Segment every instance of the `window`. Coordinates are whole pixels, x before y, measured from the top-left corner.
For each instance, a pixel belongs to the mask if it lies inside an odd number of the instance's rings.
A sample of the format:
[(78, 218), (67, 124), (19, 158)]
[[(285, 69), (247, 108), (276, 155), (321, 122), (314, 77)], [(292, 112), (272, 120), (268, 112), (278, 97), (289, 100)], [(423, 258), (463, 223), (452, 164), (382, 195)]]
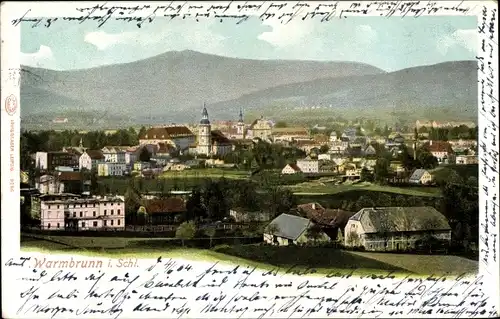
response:
[(118, 218), (117, 223), (117, 225), (120, 225), (120, 220)]
[(104, 226), (107, 226), (107, 221), (106, 220), (102, 221), (104, 222)]
[(96, 214), (96, 211), (93, 211), (93, 215), (95, 218)]
[(61, 208), (60, 207), (60, 205), (57, 205), (57, 209)]
[(86, 227), (85, 226), (85, 222), (82, 222), (81, 225), (82, 228)]
[(60, 223), (57, 223), (57, 228), (60, 228)]
[(48, 209), (51, 209), (51, 205), (48, 205)]
[(51, 228), (51, 224), (49, 223), (48, 222), (47, 228), (50, 229)]
[(80, 207), (83, 207), (83, 204), (80, 204)]
[(86, 202), (85, 207), (88, 207), (88, 204)]
[(76, 212), (73, 212), (73, 217), (76, 217)]
[(111, 215), (115, 214), (114, 213), (114, 210), (112, 208), (111, 210)]
[(96, 207), (96, 204), (94, 202), (93, 207)]
[(104, 210), (104, 214), (106, 217), (107, 213), (107, 210)]
[(104, 203), (104, 207), (105, 206), (108, 204)]
[(93, 223), (93, 227), (97, 227), (98, 225), (97, 221), (94, 221)]
[(120, 209), (118, 209), (117, 212), (118, 215), (122, 214), (121, 213)]
[(83, 213), (84, 212), (80, 211), (80, 217), (83, 217)]
[(114, 220), (112, 220), (110, 221), (111, 225), (112, 227), (114, 223), (113, 224)]
[(50, 219), (51, 217), (51, 215), (50, 217), (51, 213), (49, 210), (47, 213), (47, 218)]

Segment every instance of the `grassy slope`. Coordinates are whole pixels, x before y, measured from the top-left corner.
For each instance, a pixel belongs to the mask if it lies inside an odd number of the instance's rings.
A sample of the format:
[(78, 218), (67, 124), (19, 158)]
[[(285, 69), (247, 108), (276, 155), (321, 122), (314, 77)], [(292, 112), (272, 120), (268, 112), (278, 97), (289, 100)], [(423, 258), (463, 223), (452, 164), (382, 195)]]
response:
[(231, 246), (221, 246), (212, 250), (204, 249), (185, 248), (168, 245), (163, 247), (155, 245), (135, 245), (139, 242), (150, 241), (152, 239), (80, 237), (59, 236), (55, 237), (46, 236), (35, 239), (23, 237), (22, 246), (23, 251), (32, 251), (48, 253), (65, 253), (122, 258), (128, 257), (147, 258), (167, 257), (209, 261), (218, 261), (226, 263), (246, 265), (265, 270), (273, 269), (277, 267), (284, 268), (297, 267), (297, 269), (315, 268), (318, 274), (334, 273), (343, 274), (353, 272), (359, 274), (379, 273), (392, 271), (400, 275), (406, 274), (423, 275), (448, 273), (452, 274), (471, 273), (477, 271), (477, 262), (455, 256), (386, 254), (378, 253), (344, 251), (331, 248), (312, 247), (308, 248), (251, 245)]
[(317, 195), (336, 194), (351, 191), (359, 191), (364, 190), (369, 191), (394, 193), (413, 196), (425, 196), (440, 197), (440, 190), (437, 188), (426, 188), (420, 187), (404, 188), (387, 186), (373, 185), (325, 185), (310, 183), (302, 185), (296, 185), (289, 187), (296, 195), (310, 195), (319, 194)]

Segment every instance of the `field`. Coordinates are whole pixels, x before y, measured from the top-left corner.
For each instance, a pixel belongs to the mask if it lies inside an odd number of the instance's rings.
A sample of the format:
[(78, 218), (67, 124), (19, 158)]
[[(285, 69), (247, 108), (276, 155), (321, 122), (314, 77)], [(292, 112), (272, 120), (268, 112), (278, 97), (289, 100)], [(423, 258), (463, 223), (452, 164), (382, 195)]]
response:
[(239, 170), (226, 169), (212, 168), (207, 168), (205, 169), (189, 169), (182, 171), (168, 171), (163, 173), (160, 177), (167, 179), (173, 179), (177, 178), (179, 179), (202, 178), (216, 178), (239, 179), (246, 179), (249, 175), (249, 171)]
[(23, 236), (21, 243), (23, 251), (35, 251), (51, 253), (76, 253), (89, 256), (130, 257), (144, 258), (173, 257), (195, 260), (215, 261), (252, 266), (266, 270), (277, 267), (303, 269), (312, 268), (316, 269), (318, 274), (334, 273), (343, 274), (353, 272), (357, 274), (379, 273), (392, 271), (400, 275), (406, 274), (423, 275), (433, 274), (438, 275), (456, 275), (464, 273), (472, 273), (477, 271), (477, 262), (460, 257), (443, 255), (420, 255), (358, 252), (348, 251), (325, 247), (286, 247), (264, 246), (259, 244), (245, 245), (223, 245), (210, 249), (187, 248), (174, 244), (175, 239), (152, 239), (81, 237), (57, 236), (47, 236), (36, 238)]
[(329, 185), (325, 183), (317, 182), (308, 182), (287, 187), (297, 195), (319, 195), (336, 194), (351, 191), (366, 191), (379, 192), (394, 193), (403, 195), (424, 197), (428, 196), (433, 197), (440, 197), (440, 189), (432, 187), (397, 187), (376, 185), (369, 183), (364, 183), (349, 185)]

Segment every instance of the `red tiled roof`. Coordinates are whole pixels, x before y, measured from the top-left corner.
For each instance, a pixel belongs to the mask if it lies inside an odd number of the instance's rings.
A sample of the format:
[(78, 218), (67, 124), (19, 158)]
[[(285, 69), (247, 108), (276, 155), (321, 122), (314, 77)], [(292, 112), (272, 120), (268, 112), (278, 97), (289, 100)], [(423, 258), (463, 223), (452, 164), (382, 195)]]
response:
[[(297, 208), (302, 212), (310, 219), (314, 222), (321, 225), (344, 228), (348, 221), (350, 217), (354, 216), (354, 212), (351, 212), (338, 209), (327, 209), (323, 207), (317, 203), (309, 203), (307, 204), (298, 205)], [(315, 209), (313, 209), (313, 204), (315, 204)]]
[(58, 180), (61, 181), (78, 181), (82, 180), (82, 176), (80, 172), (58, 172), (57, 174), (56, 172)]
[(185, 201), (181, 198), (173, 197), (163, 199), (156, 199), (147, 201), (145, 207), (148, 214), (157, 213), (170, 213), (185, 212), (186, 210)]
[(432, 145), (430, 142), (427, 142), (424, 146), (428, 151), (433, 152), (444, 152), (453, 153), (453, 150), (450, 143), (445, 141), (432, 141)]
[(167, 139), (186, 136), (194, 136), (190, 129), (185, 126), (170, 126), (168, 127), (156, 127), (148, 129), (145, 133), (139, 136), (139, 139)]
[(273, 128), (272, 133), (275, 136), (294, 135), (305, 136), (309, 136), (309, 132), (306, 128), (296, 127), (292, 127), (288, 128)]

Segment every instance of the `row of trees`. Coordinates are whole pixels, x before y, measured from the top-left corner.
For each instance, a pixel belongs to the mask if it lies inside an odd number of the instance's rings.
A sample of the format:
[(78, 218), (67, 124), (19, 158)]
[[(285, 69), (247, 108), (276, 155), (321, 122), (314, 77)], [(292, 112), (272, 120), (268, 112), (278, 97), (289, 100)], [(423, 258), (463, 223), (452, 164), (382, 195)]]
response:
[(432, 128), (434, 127), (429, 128), (424, 126), (418, 129), (419, 133), (429, 133), (429, 139), (436, 140), (442, 140), (444, 141), (460, 139), (465, 139), (476, 140), (478, 137), (478, 128), (477, 126), (470, 128), (465, 125), (458, 126), (449, 128)]
[[(186, 204), (186, 213), (180, 218), (184, 221), (197, 221), (204, 220), (219, 221), (229, 216), (229, 209), (238, 207), (250, 212), (257, 211), (263, 211), (268, 212), (273, 216), (286, 212), (296, 205), (295, 198), (289, 190), (283, 188), (277, 183), (269, 182), (263, 179), (259, 183), (249, 180), (235, 180), (222, 178), (217, 180), (211, 179), (205, 179), (198, 185), (192, 188), (192, 193)], [(131, 179), (125, 193), (125, 203), (128, 217), (131, 222), (137, 221), (137, 211), (144, 204), (140, 189), (140, 179)], [(158, 196), (168, 196), (167, 189)]]

